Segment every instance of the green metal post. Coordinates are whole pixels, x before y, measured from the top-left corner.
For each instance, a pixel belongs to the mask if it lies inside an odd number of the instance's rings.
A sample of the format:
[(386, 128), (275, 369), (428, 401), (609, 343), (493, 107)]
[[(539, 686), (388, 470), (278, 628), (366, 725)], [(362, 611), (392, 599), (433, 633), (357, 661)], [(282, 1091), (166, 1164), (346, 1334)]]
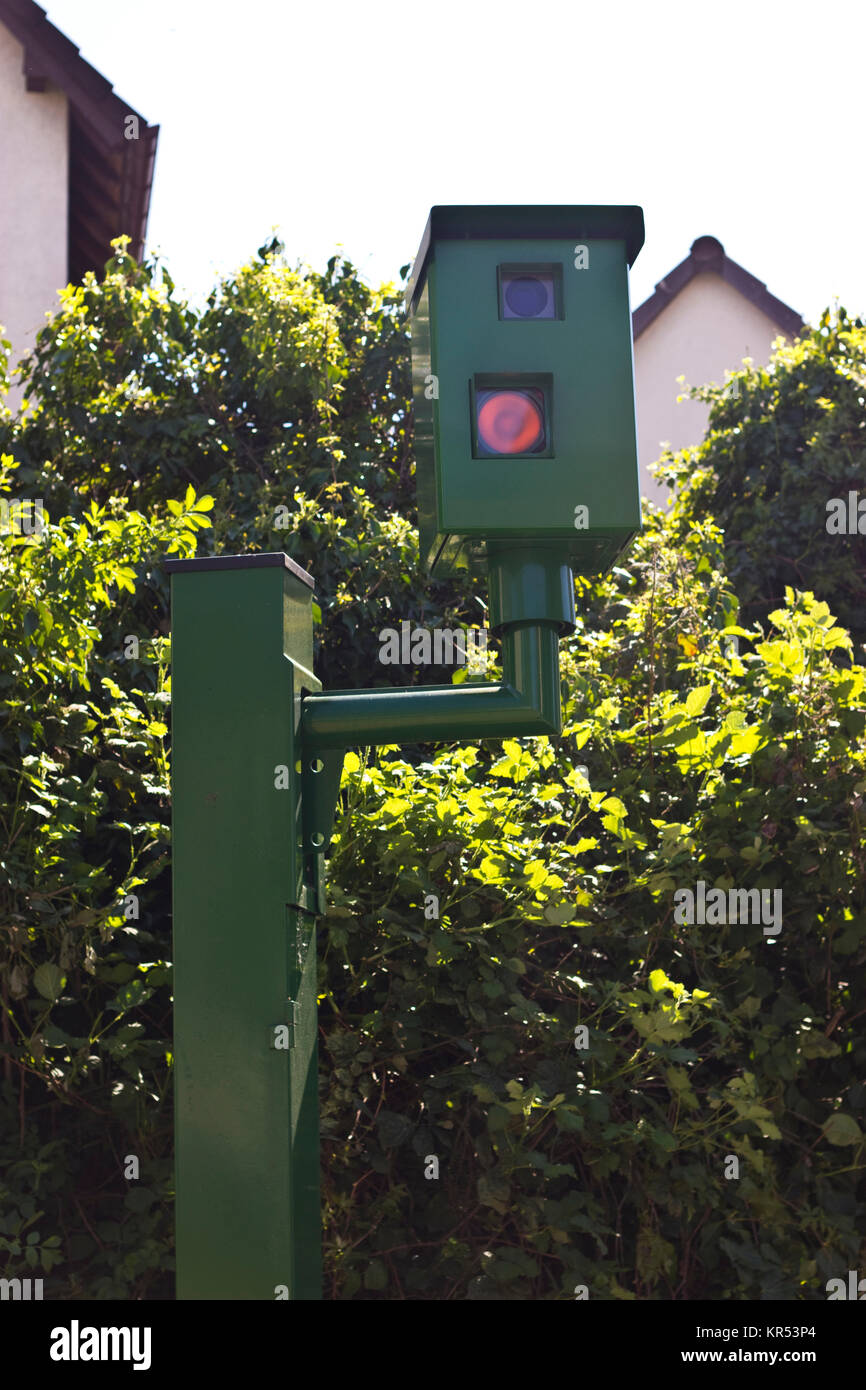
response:
[(172, 743), (177, 1243), (178, 1299), (317, 1299), (321, 1298), (315, 899), (303, 876), (297, 734), (302, 692), (320, 688), (312, 673), (312, 579), (281, 554), (165, 562), (172, 575)]
[(324, 910), (324, 851), (329, 839), (344, 749), (351, 745), (555, 734), (561, 730), (558, 639), (574, 625), (572, 573), (557, 550), (518, 544), (490, 553), (491, 619), (502, 638), (502, 683), (322, 693), (312, 673), (312, 578), (281, 553), (165, 562), (172, 575), (172, 764), (174, 909), (177, 1295), (179, 1299), (319, 1299), (321, 1295), (315, 914)]

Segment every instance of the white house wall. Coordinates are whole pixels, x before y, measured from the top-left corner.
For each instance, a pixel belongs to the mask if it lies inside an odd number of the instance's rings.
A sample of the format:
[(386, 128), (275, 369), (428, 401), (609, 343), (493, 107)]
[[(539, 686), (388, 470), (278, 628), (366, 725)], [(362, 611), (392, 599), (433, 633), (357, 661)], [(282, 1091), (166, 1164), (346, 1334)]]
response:
[[(68, 100), (64, 92), (50, 88), (42, 93), (28, 93), (22, 69), (23, 47), (0, 23), (0, 321), (13, 347), (13, 365), (33, 344), (37, 330), (45, 323), (46, 313), (57, 306), (57, 291), (67, 283), (68, 251)], [(20, 392), (14, 389), (9, 405), (20, 401)]]
[(773, 321), (716, 273), (701, 273), (688, 283), (637, 338), (634, 347), (638, 445), (642, 496), (657, 504), (666, 505), (671, 497), (670, 489), (655, 482), (647, 468), (659, 458), (665, 441), (677, 450), (701, 442), (709, 418), (709, 407), (702, 402), (689, 399), (676, 403), (684, 388), (676, 379), (683, 374), (687, 386), (726, 381), (726, 370), (739, 369), (745, 356), (763, 366), (770, 358), (772, 342), (783, 334)]

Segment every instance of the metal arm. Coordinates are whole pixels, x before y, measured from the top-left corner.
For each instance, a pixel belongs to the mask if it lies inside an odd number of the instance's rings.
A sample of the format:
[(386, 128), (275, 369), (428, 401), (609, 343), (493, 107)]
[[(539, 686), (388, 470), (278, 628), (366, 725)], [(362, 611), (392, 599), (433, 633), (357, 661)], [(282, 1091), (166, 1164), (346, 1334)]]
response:
[(550, 623), (527, 623), (507, 629), (502, 638), (504, 682), (460, 686), (438, 685), (419, 688), (357, 690), (307, 695), (304, 701), (301, 728), (302, 745), (311, 752), (355, 746), (527, 736), (561, 733), (558, 628)]
[(506, 547), (490, 549), (489, 570), (492, 627), (502, 634), (503, 682), (459, 686), (439, 685), (420, 688), (352, 690), (307, 695), (304, 702), (300, 733), (303, 746), (311, 752), (370, 745), (560, 734), (561, 724), (558, 636), (574, 628), (574, 587), (571, 569), (561, 554), (542, 545), (513, 543)]

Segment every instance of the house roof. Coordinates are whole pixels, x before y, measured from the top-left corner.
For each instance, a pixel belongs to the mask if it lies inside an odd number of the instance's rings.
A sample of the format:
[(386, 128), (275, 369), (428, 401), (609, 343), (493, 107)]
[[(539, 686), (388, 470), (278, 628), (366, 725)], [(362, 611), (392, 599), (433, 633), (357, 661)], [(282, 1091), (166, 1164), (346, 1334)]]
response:
[[(138, 260), (143, 253), (159, 127), (151, 125), (115, 93), (110, 83), (80, 56), (78, 48), (47, 20), (45, 11), (32, 0), (0, 0), (0, 21), (24, 48), (23, 74), (28, 92), (45, 92), (48, 82), (65, 92), (69, 102), (69, 220), (68, 273), (71, 281), (79, 281), (88, 269), (100, 274), (111, 254), (110, 240), (125, 233), (132, 237), (128, 252)], [(137, 121), (138, 139), (126, 138), (125, 132), (136, 128), (130, 117)]]
[(726, 255), (723, 245), (713, 236), (701, 236), (693, 242), (689, 255), (655, 286), (655, 292), (633, 312), (633, 336), (635, 340), (698, 274), (716, 273), (760, 310), (790, 338), (796, 338), (804, 325), (799, 314), (770, 293), (765, 285)]

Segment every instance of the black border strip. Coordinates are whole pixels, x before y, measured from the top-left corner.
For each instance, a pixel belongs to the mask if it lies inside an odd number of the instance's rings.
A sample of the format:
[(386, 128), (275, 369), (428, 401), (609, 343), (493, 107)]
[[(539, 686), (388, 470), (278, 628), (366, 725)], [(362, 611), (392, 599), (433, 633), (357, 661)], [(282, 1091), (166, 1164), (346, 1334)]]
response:
[(269, 567), (283, 567), (311, 589), (315, 591), (315, 579), (283, 552), (267, 552), (245, 555), (238, 555), (184, 559), (165, 558), (162, 562), (162, 568), (169, 573)]

